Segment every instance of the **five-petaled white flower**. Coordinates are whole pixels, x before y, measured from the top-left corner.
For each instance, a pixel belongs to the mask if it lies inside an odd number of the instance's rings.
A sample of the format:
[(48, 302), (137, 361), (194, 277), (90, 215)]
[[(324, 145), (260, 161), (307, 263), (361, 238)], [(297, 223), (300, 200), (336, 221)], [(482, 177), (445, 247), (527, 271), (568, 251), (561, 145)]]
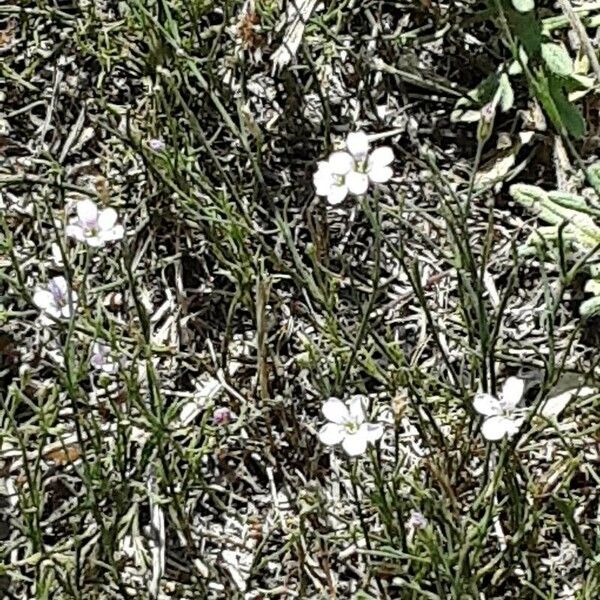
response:
[(348, 134), (346, 145), (346, 151), (339, 151), (332, 153), (327, 161), (319, 161), (317, 172), (312, 176), (317, 195), (326, 196), (330, 204), (336, 205), (342, 202), (349, 192), (355, 195), (362, 195), (366, 193), (370, 182), (375, 183), (384, 183), (392, 177), (393, 171), (390, 165), (394, 159), (392, 148), (385, 146), (376, 149), (370, 154), (368, 136), (361, 131)]
[(524, 381), (516, 377), (509, 377), (505, 382), (501, 392), (497, 398), (489, 394), (480, 392), (476, 394), (473, 404), (476, 411), (485, 417), (480, 431), (487, 440), (494, 441), (501, 439), (505, 436), (509, 437), (517, 433), (524, 420), (519, 414), (517, 407), (523, 396), (524, 388)]
[(111, 208), (99, 210), (96, 204), (90, 200), (83, 200), (78, 202), (76, 207), (77, 213), (77, 217), (72, 218), (69, 225), (66, 228), (66, 234), (81, 242), (85, 242), (89, 247), (98, 247), (102, 246), (107, 242), (121, 239), (124, 234), (124, 227), (116, 222), (118, 216), (115, 210)]
[(348, 455), (355, 456), (364, 453), (368, 442), (376, 442), (383, 435), (383, 425), (365, 422), (365, 412), (366, 400), (364, 396), (357, 395), (351, 398), (346, 404), (336, 398), (330, 398), (323, 404), (322, 409), (323, 414), (330, 422), (321, 427), (319, 434), (319, 440), (326, 445), (334, 445), (341, 442), (343, 448)]
[[(33, 301), (37, 307), (43, 311), (47, 316), (57, 318), (69, 318), (76, 309), (77, 293), (69, 289), (67, 282), (63, 276), (56, 276), (49, 281), (47, 289), (38, 290), (33, 297)], [(52, 322), (52, 319), (46, 319), (47, 322)]]
[(111, 348), (106, 344), (99, 342), (94, 342), (92, 349), (92, 354), (90, 362), (93, 367), (98, 370), (108, 374), (115, 374), (118, 370), (118, 365), (111, 355)]

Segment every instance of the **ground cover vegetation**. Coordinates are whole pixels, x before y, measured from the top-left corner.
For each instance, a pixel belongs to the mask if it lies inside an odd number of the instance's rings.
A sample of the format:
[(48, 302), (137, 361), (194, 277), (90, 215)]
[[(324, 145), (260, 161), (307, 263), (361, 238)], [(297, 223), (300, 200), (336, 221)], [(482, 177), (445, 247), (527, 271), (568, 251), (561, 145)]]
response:
[(223, 598), (474, 599), (596, 599), (600, 597), (599, 478), (600, 206), (599, 47), (600, 2), (575, 0), (9, 0), (0, 5), (0, 548), (0, 591), (14, 599)]

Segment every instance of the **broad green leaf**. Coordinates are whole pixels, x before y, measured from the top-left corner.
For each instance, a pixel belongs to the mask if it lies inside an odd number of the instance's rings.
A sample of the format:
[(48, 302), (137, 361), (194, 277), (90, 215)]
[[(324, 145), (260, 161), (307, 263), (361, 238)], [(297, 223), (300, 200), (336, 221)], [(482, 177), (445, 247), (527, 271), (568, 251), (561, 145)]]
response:
[(542, 57), (548, 68), (554, 73), (562, 77), (567, 77), (573, 74), (574, 70), (573, 62), (566, 49), (562, 45), (554, 43), (542, 43), (541, 50)]
[(522, 13), (514, 9), (507, 11), (507, 18), (512, 29), (524, 48), (529, 57), (539, 56), (542, 39), (541, 32), (541, 27), (540, 23), (533, 12)]
[(535, 8), (535, 4), (534, 0), (512, 0), (512, 3), (515, 9), (520, 12), (523, 13), (529, 12)]

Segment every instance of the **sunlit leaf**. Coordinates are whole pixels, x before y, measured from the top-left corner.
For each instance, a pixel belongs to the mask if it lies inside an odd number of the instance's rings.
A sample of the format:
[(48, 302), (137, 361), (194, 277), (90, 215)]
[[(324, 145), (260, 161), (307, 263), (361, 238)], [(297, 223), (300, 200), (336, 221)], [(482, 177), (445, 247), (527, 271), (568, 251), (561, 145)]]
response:
[(566, 49), (562, 45), (553, 43), (542, 43), (541, 50), (542, 58), (549, 69), (554, 73), (562, 77), (567, 77), (573, 74), (574, 70), (573, 62)]
[(535, 4), (534, 0), (512, 0), (512, 4), (517, 11), (524, 13), (531, 11), (535, 8)]

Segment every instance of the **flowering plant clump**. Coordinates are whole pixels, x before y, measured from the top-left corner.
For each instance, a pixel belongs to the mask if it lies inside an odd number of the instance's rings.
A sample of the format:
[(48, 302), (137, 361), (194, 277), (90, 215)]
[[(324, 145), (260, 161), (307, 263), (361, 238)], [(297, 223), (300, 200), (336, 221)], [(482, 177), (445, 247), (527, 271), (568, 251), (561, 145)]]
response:
[(109, 374), (115, 374), (118, 370), (118, 365), (111, 355), (111, 350), (109, 346), (100, 342), (95, 342), (92, 347), (92, 355), (90, 361), (90, 363), (94, 369)]
[(392, 177), (393, 171), (390, 166), (394, 159), (393, 150), (387, 146), (378, 148), (370, 153), (368, 136), (361, 131), (348, 134), (346, 142), (346, 151), (337, 151), (331, 154), (327, 161), (319, 161), (317, 171), (312, 178), (318, 195), (327, 197), (329, 203), (333, 205), (341, 203), (346, 197), (349, 192), (355, 195), (362, 195), (366, 193), (370, 183), (385, 183)]
[(476, 393), (473, 404), (476, 411), (485, 417), (480, 431), (487, 440), (494, 441), (501, 439), (506, 436), (510, 437), (517, 433), (523, 422), (523, 417), (519, 415), (519, 411), (517, 407), (523, 396), (524, 388), (524, 381), (516, 377), (509, 377), (506, 381), (498, 398), (486, 393)]
[[(69, 289), (67, 282), (63, 276), (56, 276), (49, 281), (47, 288), (36, 291), (33, 297), (33, 303), (48, 317), (57, 318), (70, 318), (76, 308), (78, 298), (77, 293)], [(50, 323), (53, 319), (47, 319)]]
[(92, 247), (100, 247), (108, 242), (121, 239), (124, 234), (124, 230), (123, 226), (117, 223), (118, 216), (115, 210), (111, 208), (99, 210), (96, 204), (90, 200), (85, 200), (77, 202), (77, 216), (72, 219), (66, 229), (67, 236), (71, 237)]
[(348, 455), (353, 456), (363, 454), (366, 449), (368, 442), (374, 443), (383, 435), (383, 426), (379, 424), (366, 422), (365, 414), (366, 398), (360, 395), (352, 397), (346, 404), (337, 398), (330, 398), (322, 405), (322, 412), (329, 422), (321, 427), (319, 434), (320, 441), (327, 445), (334, 445), (341, 443), (343, 448)]

